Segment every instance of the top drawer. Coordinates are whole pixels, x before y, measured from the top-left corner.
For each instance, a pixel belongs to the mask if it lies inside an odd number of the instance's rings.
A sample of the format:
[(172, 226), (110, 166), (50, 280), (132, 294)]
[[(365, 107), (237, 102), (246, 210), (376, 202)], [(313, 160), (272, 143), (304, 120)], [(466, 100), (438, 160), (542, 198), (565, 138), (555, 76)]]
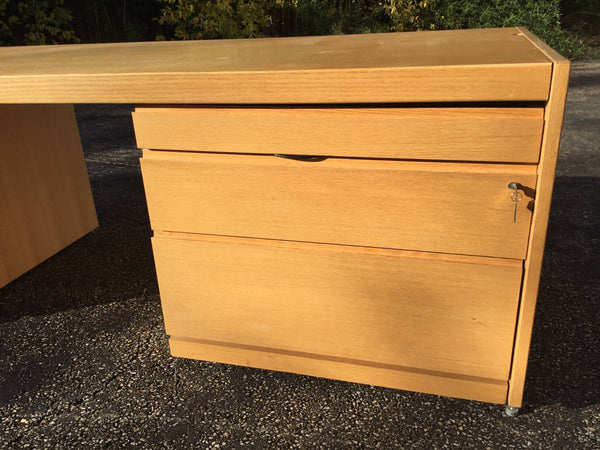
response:
[(174, 108), (142, 107), (135, 110), (133, 117), (138, 147), (150, 149), (240, 153), (310, 155), (402, 159), (536, 163), (539, 157), (543, 124), (543, 108), (469, 108), (455, 107), (445, 108), (395, 107), (373, 108), (351, 107), (325, 107), (321, 108), (287, 107), (218, 108), (213, 107)]

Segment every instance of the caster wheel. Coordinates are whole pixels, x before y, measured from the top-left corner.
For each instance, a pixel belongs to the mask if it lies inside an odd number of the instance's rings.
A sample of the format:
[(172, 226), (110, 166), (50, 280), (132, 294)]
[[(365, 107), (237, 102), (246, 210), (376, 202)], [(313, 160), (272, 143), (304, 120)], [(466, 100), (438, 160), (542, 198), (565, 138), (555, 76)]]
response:
[(520, 408), (507, 405), (505, 409), (505, 415), (509, 417), (515, 417), (517, 416), (519, 412), (519, 409)]

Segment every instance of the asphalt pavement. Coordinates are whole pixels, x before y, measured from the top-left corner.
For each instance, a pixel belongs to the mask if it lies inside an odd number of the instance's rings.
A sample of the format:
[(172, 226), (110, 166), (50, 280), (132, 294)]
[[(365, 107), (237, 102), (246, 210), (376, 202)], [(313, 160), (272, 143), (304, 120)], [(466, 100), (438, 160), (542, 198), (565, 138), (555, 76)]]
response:
[(600, 61), (577, 63), (573, 66), (525, 393), (525, 404), (517, 418), (505, 417), (501, 406), (303, 376), (170, 357), (164, 331), (150, 241), (151, 235), (138, 160), (142, 153), (135, 147), (129, 106), (83, 105), (76, 108), (85, 155), (101, 227), (0, 290), (0, 448), (397, 448), (467, 448), (600, 449)]

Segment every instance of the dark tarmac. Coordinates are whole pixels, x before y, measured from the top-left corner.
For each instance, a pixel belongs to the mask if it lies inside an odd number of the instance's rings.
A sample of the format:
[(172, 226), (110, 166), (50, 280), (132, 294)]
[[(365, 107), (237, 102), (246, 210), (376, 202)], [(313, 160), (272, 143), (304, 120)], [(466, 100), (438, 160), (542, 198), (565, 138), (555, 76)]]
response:
[(151, 235), (140, 172), (130, 116), (131, 106), (87, 105), (76, 107), (94, 197), (101, 227), (0, 290), (0, 448), (367, 448), (465, 448), (600, 449), (600, 61), (575, 63), (573, 67), (525, 393), (525, 404), (517, 418), (505, 417), (501, 406), (268, 371), (174, 358), (170, 357), (163, 326), (150, 241)]

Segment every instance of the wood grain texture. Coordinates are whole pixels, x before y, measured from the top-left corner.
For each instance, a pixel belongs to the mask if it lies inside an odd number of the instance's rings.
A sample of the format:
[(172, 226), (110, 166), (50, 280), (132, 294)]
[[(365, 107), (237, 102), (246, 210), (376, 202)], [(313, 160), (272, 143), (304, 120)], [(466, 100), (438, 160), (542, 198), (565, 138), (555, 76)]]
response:
[(512, 366), (509, 386), (508, 405), (519, 407), (522, 405), (526, 372), (542, 265), (543, 256), (558, 152), (569, 77), (570, 65), (569, 61), (559, 55), (533, 36), (529, 36), (554, 62), (551, 92), (545, 113), (546, 125), (544, 131), (536, 191), (536, 200), (525, 267)]
[(568, 63), (570, 64), (568, 59), (560, 54), (524, 27), (516, 27), (516, 31), (520, 33), (550, 61), (554, 64), (563, 64)]
[(538, 163), (543, 123), (543, 108), (284, 108), (216, 108), (198, 107), (193, 108), (136, 108), (133, 117), (138, 147), (150, 149), (269, 154), (275, 153), (380, 158)]
[(401, 369), (383, 365), (366, 365), (341, 359), (325, 358), (290, 352), (282, 352), (251, 348), (247, 346), (238, 347), (200, 341), (183, 340), (171, 338), (169, 339), (172, 356), (206, 360), (251, 367), (295, 373), (399, 389), (494, 403), (505, 403), (507, 387), (506, 382), (498, 382), (482, 379), (454, 377), (448, 374)]
[(0, 287), (5, 285), (96, 227), (97, 221), (86, 168), (72, 105), (0, 105)]
[(551, 64), (547, 57), (516, 28), (444, 31), (238, 40), (101, 44), (0, 48), (0, 103), (84, 103), (88, 102), (123, 103), (224, 103), (337, 103), (544, 100), (548, 97)]
[(230, 243), (212, 241), (210, 236), (190, 240), (181, 235), (177, 238), (154, 237), (153, 245), (167, 334), (179, 338), (202, 339), (358, 360), (367, 363), (378, 363), (500, 380), (508, 379), (522, 268), (501, 264), (478, 265), (422, 258), (403, 257), (392, 251), (384, 256), (358, 252), (340, 252), (333, 248), (322, 248), (280, 243), (274, 247), (268, 239), (262, 241), (239, 239)]
[[(495, 258), (443, 253), (431, 253), (415, 251), (370, 247), (365, 247), (331, 244), (291, 241), (268, 240), (269, 247), (296, 248), (323, 251), (331, 251), (335, 253), (354, 253), (362, 255), (394, 256), (400, 258), (421, 259), (480, 265), (499, 265), (519, 268), (523, 268), (523, 261), (514, 259)], [(158, 230), (153, 233), (155, 237), (160, 238), (195, 240), (208, 241), (218, 243), (235, 244), (239, 245), (242, 241), (249, 245), (265, 245), (266, 239), (212, 235), (162, 231)]]
[(524, 193), (518, 209), (517, 222), (513, 223), (514, 205), (507, 185), (511, 180), (533, 188), (535, 184), (535, 166), (439, 163), (332, 159), (312, 163), (265, 156), (230, 155), (145, 151), (141, 163), (152, 229), (159, 230), (354, 245), (523, 259), (526, 251), (531, 213), (526, 207), (530, 198)]

